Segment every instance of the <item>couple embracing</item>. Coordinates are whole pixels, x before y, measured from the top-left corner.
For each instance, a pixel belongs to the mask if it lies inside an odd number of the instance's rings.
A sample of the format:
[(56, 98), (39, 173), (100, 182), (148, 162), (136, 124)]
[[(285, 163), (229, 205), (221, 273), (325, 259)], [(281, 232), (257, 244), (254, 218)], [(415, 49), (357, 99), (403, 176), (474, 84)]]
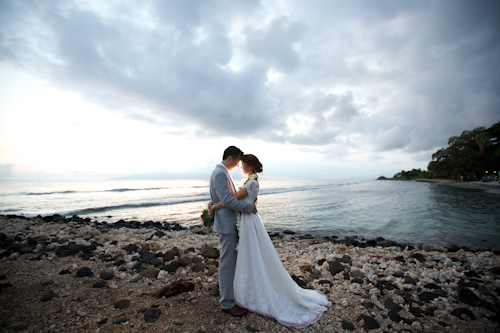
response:
[[(216, 166), (210, 178), (210, 193), (215, 214), (213, 231), (220, 234), (221, 254), (219, 265), (219, 285), (221, 296), (220, 303), (223, 311), (235, 316), (247, 315), (248, 310), (275, 319), (284, 325), (301, 328), (315, 323), (331, 304), (325, 295), (317, 291), (300, 288), (284, 268), (278, 255), (257, 212), (256, 204), (259, 188), (258, 173), (262, 172), (262, 164), (253, 154), (244, 155), (238, 147), (230, 146), (224, 151), (223, 161)], [(236, 190), (229, 172), (241, 162), (242, 173), (249, 177), (241, 189)]]

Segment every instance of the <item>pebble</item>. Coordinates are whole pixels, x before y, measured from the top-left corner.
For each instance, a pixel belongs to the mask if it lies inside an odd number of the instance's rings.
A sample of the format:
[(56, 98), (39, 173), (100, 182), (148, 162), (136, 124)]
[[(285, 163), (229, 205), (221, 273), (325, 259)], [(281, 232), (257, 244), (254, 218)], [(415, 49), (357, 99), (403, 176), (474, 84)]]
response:
[(100, 278), (104, 280), (109, 280), (113, 278), (114, 276), (114, 270), (112, 269), (105, 269), (100, 272)]

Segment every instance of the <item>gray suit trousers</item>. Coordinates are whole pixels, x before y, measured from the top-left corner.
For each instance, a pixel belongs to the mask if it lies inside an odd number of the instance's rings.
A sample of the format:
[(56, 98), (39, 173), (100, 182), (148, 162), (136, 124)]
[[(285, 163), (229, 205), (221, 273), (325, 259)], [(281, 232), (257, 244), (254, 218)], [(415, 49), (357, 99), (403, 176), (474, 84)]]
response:
[(221, 257), (219, 263), (219, 284), (221, 297), (220, 302), (222, 309), (229, 309), (235, 306), (233, 281), (234, 279), (237, 255), (236, 244), (238, 235), (235, 233), (231, 234), (220, 234), (221, 252)]

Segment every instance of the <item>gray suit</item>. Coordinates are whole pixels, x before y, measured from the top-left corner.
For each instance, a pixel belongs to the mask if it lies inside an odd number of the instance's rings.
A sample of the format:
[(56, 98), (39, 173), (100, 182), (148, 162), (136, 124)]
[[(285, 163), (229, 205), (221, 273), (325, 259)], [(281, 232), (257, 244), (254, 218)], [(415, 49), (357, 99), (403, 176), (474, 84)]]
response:
[(210, 195), (213, 203), (222, 202), (225, 208), (216, 210), (213, 231), (220, 234), (221, 251), (221, 255), (219, 263), (219, 286), (221, 295), (220, 304), (223, 309), (229, 309), (235, 306), (233, 284), (237, 253), (235, 249), (237, 240), (235, 211), (252, 213), (253, 205), (250, 203), (242, 202), (232, 196), (236, 191), (228, 170), (223, 166), (218, 164), (212, 173), (210, 179)]

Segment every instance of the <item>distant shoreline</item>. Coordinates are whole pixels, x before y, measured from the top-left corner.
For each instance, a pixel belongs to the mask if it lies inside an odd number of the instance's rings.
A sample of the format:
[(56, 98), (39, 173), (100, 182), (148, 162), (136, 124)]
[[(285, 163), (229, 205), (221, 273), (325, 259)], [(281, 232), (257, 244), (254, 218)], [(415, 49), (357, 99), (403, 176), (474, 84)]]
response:
[(432, 183), (443, 185), (448, 185), (466, 188), (489, 189), (500, 190), (500, 183), (498, 180), (488, 181), (462, 181), (458, 180), (438, 179), (413, 179), (407, 180), (390, 178), (382, 179), (380, 180), (407, 181), (423, 182)]

